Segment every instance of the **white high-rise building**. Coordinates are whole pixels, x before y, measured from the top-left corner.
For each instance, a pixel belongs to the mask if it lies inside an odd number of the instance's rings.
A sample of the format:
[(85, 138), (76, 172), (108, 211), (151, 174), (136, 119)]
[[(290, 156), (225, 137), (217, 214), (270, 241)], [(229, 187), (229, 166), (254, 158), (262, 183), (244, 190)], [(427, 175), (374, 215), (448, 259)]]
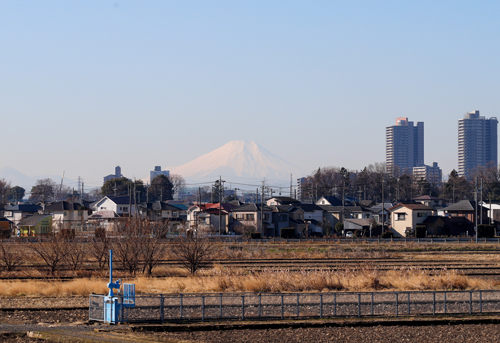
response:
[(405, 117), (401, 117), (396, 119), (396, 125), (390, 126), (386, 128), (386, 162), (387, 172), (391, 174), (398, 168), (402, 172), (411, 172), (414, 167), (424, 166), (424, 122), (418, 122), (416, 126)]
[(498, 121), (496, 117), (488, 119), (480, 115), (479, 110), (468, 112), (463, 118), (458, 121), (458, 175), (468, 177), (476, 167), (490, 165), (497, 166), (498, 162), (497, 151), (497, 131)]

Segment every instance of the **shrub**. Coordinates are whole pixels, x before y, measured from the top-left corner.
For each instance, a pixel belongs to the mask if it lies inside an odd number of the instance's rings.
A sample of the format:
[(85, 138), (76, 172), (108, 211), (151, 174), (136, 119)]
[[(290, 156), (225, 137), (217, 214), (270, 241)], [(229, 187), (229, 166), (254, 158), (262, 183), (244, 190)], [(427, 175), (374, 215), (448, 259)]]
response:
[(282, 228), (281, 231), (281, 238), (295, 238), (295, 228)]
[(415, 231), (415, 237), (418, 238), (425, 238), (426, 236), (427, 229), (425, 225), (417, 225)]
[(495, 227), (491, 225), (487, 225), (481, 224), (482, 225), (478, 225), (478, 237), (481, 238), (493, 238), (495, 235)]
[(382, 233), (381, 238), (393, 238), (394, 236), (394, 234), (390, 231), (384, 231), (386, 232)]

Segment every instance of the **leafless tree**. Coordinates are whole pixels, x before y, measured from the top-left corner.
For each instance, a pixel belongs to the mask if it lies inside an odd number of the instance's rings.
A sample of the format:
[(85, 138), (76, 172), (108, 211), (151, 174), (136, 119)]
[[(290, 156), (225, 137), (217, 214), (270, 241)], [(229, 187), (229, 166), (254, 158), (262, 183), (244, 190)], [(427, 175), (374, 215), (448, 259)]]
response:
[(187, 231), (185, 236), (180, 235), (179, 239), (172, 247), (172, 252), (175, 257), (180, 260), (184, 267), (193, 275), (201, 268), (210, 263), (213, 259), (215, 251), (215, 244), (209, 240), (207, 236), (190, 234)]
[(128, 271), (131, 275), (135, 275), (140, 266), (142, 247), (142, 243), (144, 231), (143, 222), (139, 219), (132, 219), (132, 220), (119, 223), (117, 227), (120, 237), (113, 242), (112, 247), (118, 259), (119, 266)]
[(89, 254), (96, 260), (99, 270), (103, 270), (108, 265), (109, 261), (109, 251), (111, 247), (111, 243), (109, 238), (104, 235), (96, 235), (96, 236), (91, 243), (89, 249)]
[(234, 230), (237, 234), (238, 233), (244, 237), (249, 238), (251, 237), (252, 233), (256, 233), (257, 231), (257, 226), (255, 225), (239, 225), (234, 228)]
[(165, 256), (167, 248), (166, 244), (159, 239), (164, 238), (168, 230), (168, 222), (150, 222), (148, 221), (143, 224), (144, 234), (140, 237), (141, 249), (141, 255), (143, 262), (143, 273), (146, 272), (148, 276), (151, 276), (153, 268), (158, 265), (158, 264)]
[(23, 264), (23, 256), (15, 244), (11, 244), (4, 241), (5, 240), (0, 240), (0, 263), (5, 270), (10, 271), (14, 270), (17, 267)]
[(56, 235), (52, 235), (43, 240), (39, 240), (29, 243), (29, 248), (35, 253), (42, 259), (49, 269), (52, 276), (56, 272), (66, 257), (68, 253), (67, 246), (64, 242), (64, 239), (61, 237)]
[(4, 179), (0, 179), (0, 209), (3, 209), (3, 206), (7, 203), (8, 197), (8, 191), (10, 190), (11, 186), (10, 182), (8, 182)]
[(174, 195), (178, 195), (181, 190), (185, 187), (185, 180), (181, 175), (177, 174), (171, 174), (169, 177), (170, 182), (172, 183), (173, 188), (173, 193)]
[(71, 267), (71, 269), (75, 271), (80, 269), (87, 254), (87, 248), (80, 239), (68, 239), (60, 242), (65, 245), (67, 252), (65, 260), (67, 264)]

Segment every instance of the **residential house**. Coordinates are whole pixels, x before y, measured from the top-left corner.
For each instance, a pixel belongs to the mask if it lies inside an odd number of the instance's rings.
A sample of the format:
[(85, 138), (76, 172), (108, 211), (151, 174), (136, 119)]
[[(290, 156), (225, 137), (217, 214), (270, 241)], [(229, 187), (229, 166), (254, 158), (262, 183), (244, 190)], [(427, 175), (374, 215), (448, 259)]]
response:
[(293, 198), (284, 196), (277, 196), (269, 199), (266, 202), (267, 205), (270, 206), (289, 205), (300, 206), (301, 202)]
[(261, 232), (265, 236), (269, 237), (274, 236), (275, 232), (274, 227), (272, 223), (272, 208), (266, 205), (250, 203), (236, 208), (232, 209), (233, 219), (233, 227), (236, 231), (237, 226), (254, 226), (257, 232)]
[(379, 203), (375, 205), (370, 208), (373, 214), (372, 217), (376, 219), (378, 222), (382, 223), (382, 221), (385, 223), (390, 220), (391, 212), (388, 210), (394, 206), (390, 203), (383, 202), (385, 204)]
[[(478, 224), (489, 224), (488, 208), (478, 204), (476, 210), (476, 202), (467, 200), (463, 200), (453, 204), (449, 205), (441, 210), (445, 216), (454, 217), (464, 217), (475, 226), (476, 220)], [(475, 215), (477, 210), (477, 216)]]
[(109, 210), (99, 210), (101, 211), (96, 211), (92, 213), (92, 214), (88, 216), (88, 227), (95, 231), (95, 229), (99, 228), (103, 228), (106, 232), (110, 232), (117, 231), (118, 227), (118, 224), (123, 218), (119, 216), (116, 212)]
[(288, 205), (273, 205), (269, 207), (273, 208), (272, 209), (272, 221), (274, 228), (274, 234), (271, 236), (277, 237), (281, 237), (281, 229), (290, 227), (290, 209), (295, 207)]
[(45, 214), (38, 214), (30, 216), (23, 219), (18, 222), (17, 227), (18, 232), (15, 234), (22, 236), (29, 236), (27, 237), (36, 236), (42, 236), (50, 234), (52, 231), (52, 216)]
[(9, 205), (4, 208), (4, 217), (10, 221), (16, 226), (21, 220), (25, 218), (39, 213), (42, 208), (41, 206), (34, 204), (19, 204), (15, 205)]
[(357, 219), (351, 218), (344, 220), (344, 236), (348, 232), (353, 232), (353, 237), (376, 237), (381, 235), (381, 231), (382, 227), (381, 225), (374, 225), (374, 220), (365, 218), (363, 219)]
[(63, 228), (69, 228), (70, 226), (78, 231), (84, 231), (86, 228), (84, 224), (88, 220), (89, 211), (87, 208), (76, 202), (61, 201), (59, 202), (53, 203), (45, 208), (45, 213), (53, 215), (52, 222), (53, 228), (57, 231)]
[(400, 203), (388, 209), (391, 214), (391, 227), (393, 234), (398, 237), (405, 237), (414, 235), (416, 226), (420, 224), (423, 224), (427, 217), (434, 215), (434, 209), (428, 206), (418, 203)]
[(440, 209), (444, 207), (443, 203), (443, 199), (441, 199), (427, 195), (425, 195), (413, 199), (413, 201), (421, 203), (425, 205), (433, 208), (436, 210)]
[(305, 213), (303, 209), (301, 207), (289, 206), (288, 213), (289, 211), (289, 223), (290, 227), (294, 227), (295, 229), (295, 235), (298, 236), (305, 236), (307, 225), (304, 220), (304, 217)]
[(137, 217), (139, 213), (139, 206), (135, 204), (133, 200), (128, 196), (106, 196), (98, 201), (94, 203), (94, 211), (113, 211), (121, 217)]

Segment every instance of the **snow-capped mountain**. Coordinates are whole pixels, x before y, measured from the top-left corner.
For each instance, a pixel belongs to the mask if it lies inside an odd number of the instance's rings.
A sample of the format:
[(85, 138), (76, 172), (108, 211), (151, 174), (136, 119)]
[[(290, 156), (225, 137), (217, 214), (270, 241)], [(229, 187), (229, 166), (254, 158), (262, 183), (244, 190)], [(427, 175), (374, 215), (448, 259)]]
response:
[(186, 180), (203, 182), (210, 181), (214, 181), (221, 176), (229, 181), (262, 181), (264, 178), (269, 181), (290, 180), (290, 174), (292, 173), (294, 178), (302, 176), (303, 171), (298, 167), (293, 165), (268, 151), (254, 142), (248, 141), (231, 141), (223, 146), (192, 161), (181, 166), (167, 168), (171, 174), (181, 174)]

